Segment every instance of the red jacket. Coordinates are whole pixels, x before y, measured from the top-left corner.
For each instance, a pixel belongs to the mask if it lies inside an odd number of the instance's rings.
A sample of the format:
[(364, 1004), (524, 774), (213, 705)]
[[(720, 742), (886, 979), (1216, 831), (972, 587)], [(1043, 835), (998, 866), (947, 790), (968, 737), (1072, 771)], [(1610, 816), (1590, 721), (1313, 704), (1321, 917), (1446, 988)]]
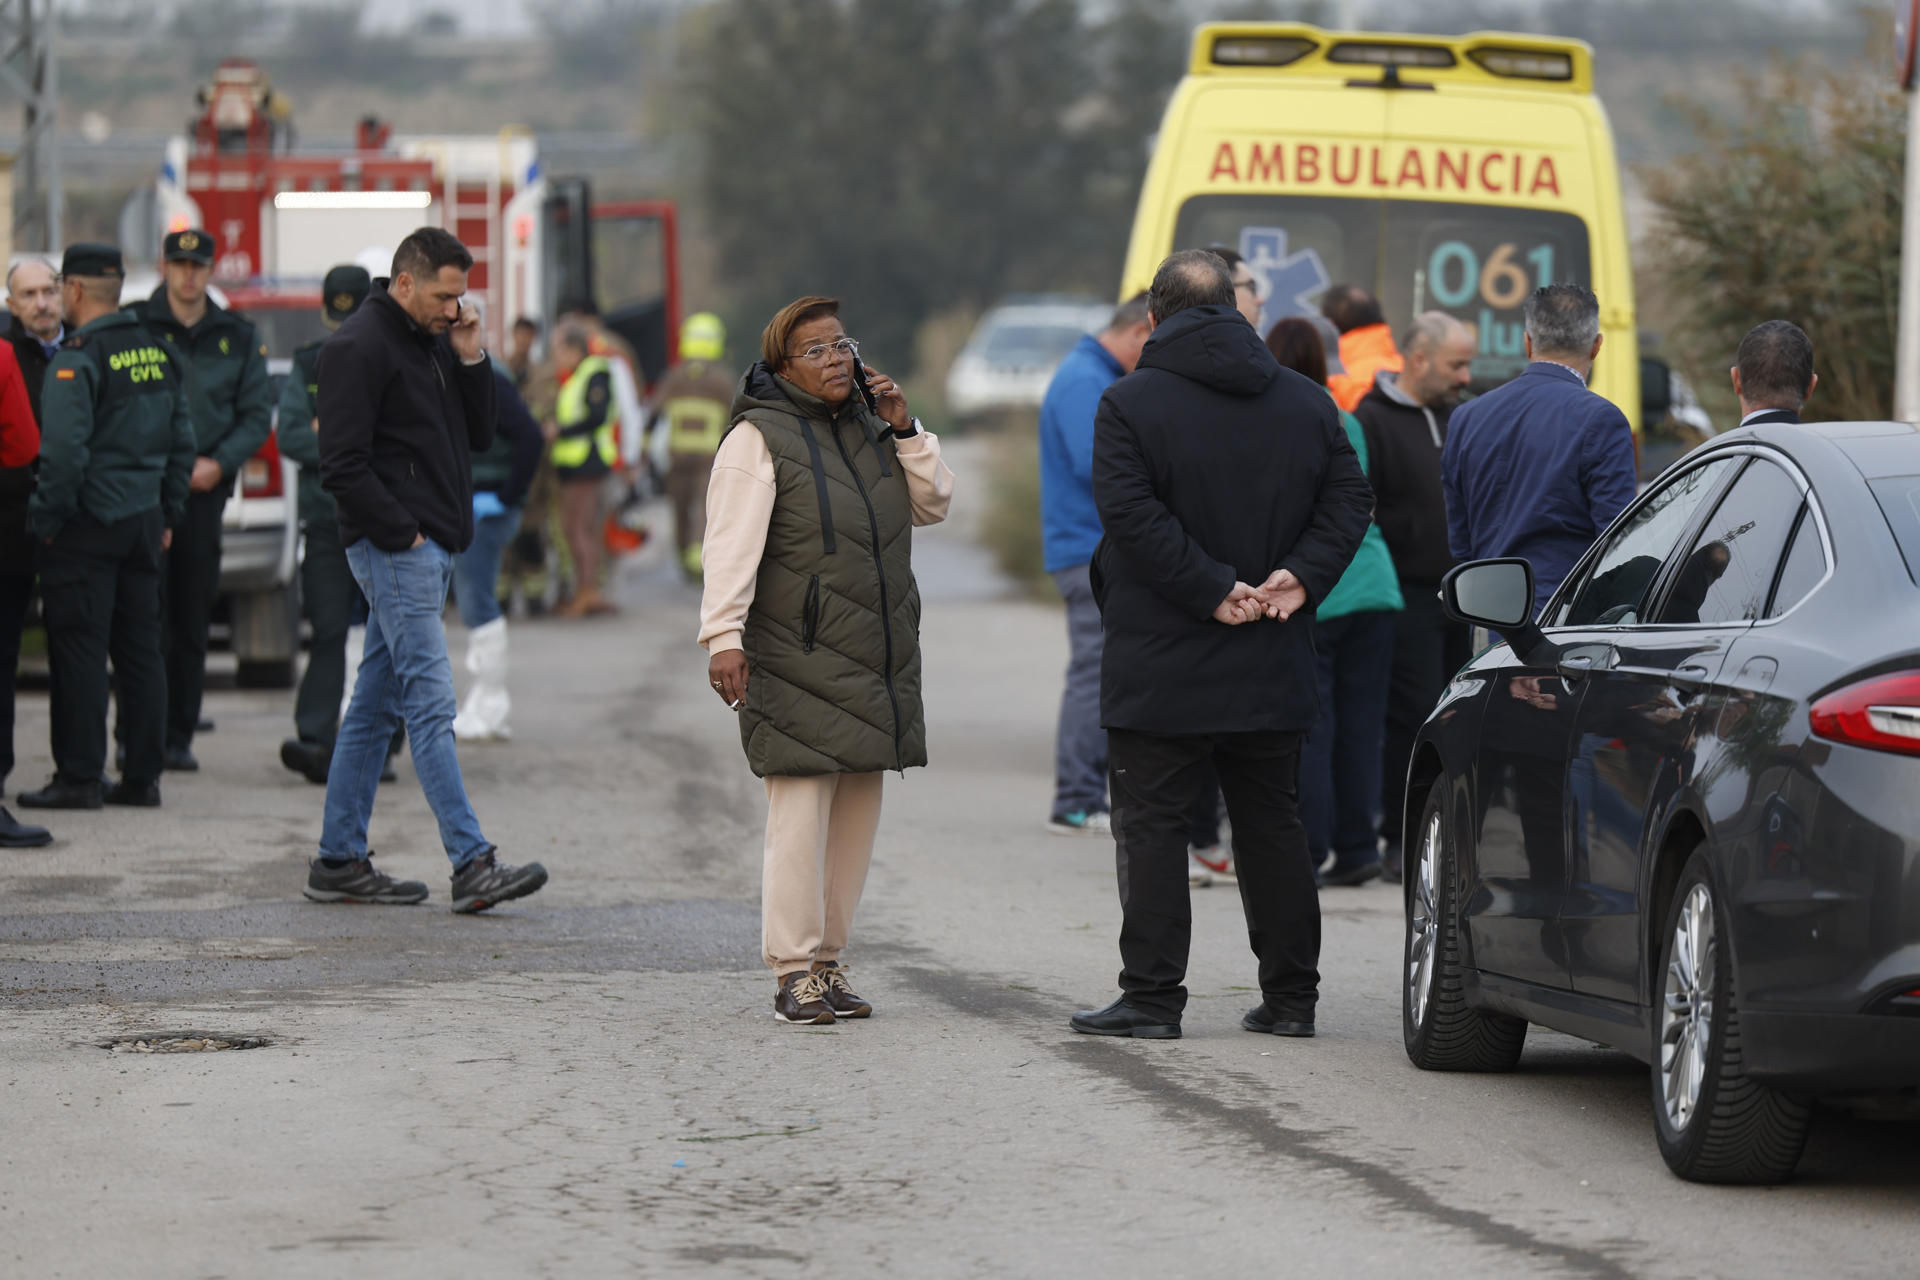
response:
[(24, 376), (13, 348), (9, 343), (0, 342), (0, 468), (14, 468), (27, 466), (37, 459), (40, 449), (40, 431), (33, 414)]

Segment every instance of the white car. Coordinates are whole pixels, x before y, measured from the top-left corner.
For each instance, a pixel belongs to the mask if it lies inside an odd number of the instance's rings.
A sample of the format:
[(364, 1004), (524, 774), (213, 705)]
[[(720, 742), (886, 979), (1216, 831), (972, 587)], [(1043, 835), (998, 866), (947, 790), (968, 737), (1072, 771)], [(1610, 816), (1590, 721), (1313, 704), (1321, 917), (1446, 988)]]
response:
[(989, 311), (977, 324), (970, 339), (949, 370), (947, 385), (947, 406), (954, 418), (965, 419), (1001, 409), (1038, 408), (1057, 366), (1083, 335), (1104, 328), (1115, 308), (1112, 303), (1074, 296), (1014, 295)]

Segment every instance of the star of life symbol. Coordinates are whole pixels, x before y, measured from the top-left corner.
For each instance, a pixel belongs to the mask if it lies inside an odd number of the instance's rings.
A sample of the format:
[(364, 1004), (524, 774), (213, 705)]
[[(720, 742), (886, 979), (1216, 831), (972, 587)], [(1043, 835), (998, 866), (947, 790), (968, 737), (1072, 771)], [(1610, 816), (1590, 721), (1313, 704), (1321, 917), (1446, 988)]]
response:
[(1289, 238), (1286, 229), (1273, 227), (1243, 227), (1240, 233), (1239, 250), (1259, 284), (1263, 306), (1261, 327), (1263, 331), (1282, 317), (1317, 314), (1317, 309), (1309, 299), (1316, 297), (1333, 282), (1317, 250), (1309, 248), (1288, 254)]

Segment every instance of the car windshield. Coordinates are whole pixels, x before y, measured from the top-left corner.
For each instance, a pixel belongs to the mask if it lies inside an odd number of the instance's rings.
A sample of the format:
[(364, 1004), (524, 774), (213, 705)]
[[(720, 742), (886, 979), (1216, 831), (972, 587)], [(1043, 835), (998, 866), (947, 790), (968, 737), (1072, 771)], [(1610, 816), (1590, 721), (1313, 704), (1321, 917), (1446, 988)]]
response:
[(979, 346), (977, 354), (989, 364), (1019, 366), (1040, 366), (1056, 364), (1065, 357), (1085, 331), (1079, 327), (1057, 324), (1000, 323), (988, 330)]
[(1396, 333), (1423, 310), (1447, 311), (1473, 326), (1480, 344), (1473, 368), (1473, 392), (1483, 392), (1518, 375), (1525, 367), (1521, 306), (1535, 287), (1556, 282), (1591, 283), (1589, 236), (1583, 220), (1567, 213), (1459, 203), (1330, 197), (1210, 195), (1188, 199), (1179, 214), (1174, 243), (1181, 246), (1223, 244), (1238, 248), (1261, 281), (1266, 326), (1285, 316), (1315, 312), (1319, 295), (1332, 284), (1356, 283), (1375, 293)]

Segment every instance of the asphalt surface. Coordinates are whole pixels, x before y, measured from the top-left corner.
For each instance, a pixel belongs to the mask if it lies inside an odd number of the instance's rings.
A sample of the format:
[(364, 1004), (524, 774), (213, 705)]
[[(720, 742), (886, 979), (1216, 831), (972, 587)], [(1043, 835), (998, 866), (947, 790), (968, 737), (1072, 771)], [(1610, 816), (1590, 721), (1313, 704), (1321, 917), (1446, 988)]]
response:
[[(373, 841), (387, 870), (430, 881), (435, 896), (421, 908), (321, 908), (297, 897), (318, 828), (321, 791), (279, 767), (288, 695), (216, 690), (199, 775), (167, 778), (163, 810), (58, 815), (51, 849), (0, 854), (0, 1273), (23, 1276), (654, 1275), (768, 1276), (1363, 1276), (1413, 1273), (1572, 1276), (1912, 1276), (1920, 1263), (1920, 1128), (1908, 1119), (1823, 1113), (1796, 1181), (1771, 1191), (1700, 1188), (1673, 1180), (1654, 1150), (1645, 1069), (1625, 1055), (1536, 1029), (1519, 1070), (1507, 1076), (1425, 1075), (1400, 1047), (1398, 894), (1382, 886), (1326, 892), (1320, 1036), (1308, 1042), (1250, 1035), (1237, 1022), (1258, 997), (1235, 892), (1199, 889), (1185, 1040), (1140, 1043), (1073, 1036), (1066, 1015), (1112, 998), (1117, 920), (1110, 844), (1043, 833), (1064, 625), (1055, 608), (1009, 596), (965, 538), (977, 458), (955, 449), (963, 490), (956, 526), (920, 536), (932, 768), (889, 780), (878, 855), (848, 959), (876, 1017), (814, 1030), (776, 1026), (758, 953), (757, 879), (763, 800), (691, 640), (696, 599), (652, 547), (625, 569), (620, 619), (514, 627), (515, 741), (461, 753), (482, 822), (507, 860), (543, 859), (554, 879), (539, 895), (476, 919), (451, 916), (434, 826), (408, 765), (379, 798)], [(111, 1041), (185, 1031), (266, 1037), (261, 1049), (168, 1056), (110, 1052)], [(22, 699), (15, 790), (47, 771), (44, 695)]]

